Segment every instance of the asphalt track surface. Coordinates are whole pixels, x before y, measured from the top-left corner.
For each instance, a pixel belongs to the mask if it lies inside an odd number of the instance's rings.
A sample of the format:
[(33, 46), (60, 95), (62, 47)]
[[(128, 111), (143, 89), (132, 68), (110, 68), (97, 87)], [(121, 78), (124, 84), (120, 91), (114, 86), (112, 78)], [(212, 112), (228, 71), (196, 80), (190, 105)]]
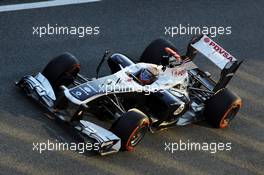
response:
[[(264, 73), (263, 51), (264, 1), (213, 1), (209, 0), (201, 1), (178, 1), (174, 0), (158, 1), (150, 0), (144, 1), (104, 0), (100, 2), (9, 12), (0, 13), (0, 72), (1, 83), (0, 114), (0, 174), (121, 174), (186, 174), (190, 175), (199, 174), (264, 174), (264, 136), (263, 109), (264, 85), (263, 81)], [(202, 25), (232, 26), (232, 35), (222, 36), (214, 39), (234, 55), (245, 60), (229, 87), (243, 98), (243, 107), (230, 127), (223, 130), (217, 130), (204, 125), (196, 124), (179, 128), (175, 128), (152, 134), (148, 133), (135, 152), (123, 152), (103, 157), (89, 153), (85, 155), (70, 151), (47, 151), (41, 154), (32, 150), (32, 143), (50, 140), (53, 141), (57, 140), (70, 142), (75, 140), (75, 136), (70, 134), (64, 126), (46, 117), (43, 110), (27, 98), (14, 86), (14, 82), (24, 75), (40, 71), (52, 57), (66, 51), (73, 53), (81, 62), (82, 66), (81, 73), (88, 76), (95, 76), (95, 68), (105, 49), (125, 53), (136, 61), (146, 45), (152, 40), (158, 37), (164, 37), (174, 42), (182, 54), (185, 52), (185, 47), (191, 37), (190, 35), (184, 35), (171, 38), (164, 36), (164, 26), (181, 24)], [(71, 36), (52, 36), (40, 38), (32, 35), (32, 26), (46, 25), (48, 23), (66, 25), (100, 25), (100, 35), (91, 37), (80, 38)], [(178, 142), (180, 139), (184, 141), (200, 142), (232, 142), (232, 150), (227, 152), (218, 152), (214, 154), (201, 151), (177, 151), (173, 154), (164, 151), (164, 142)], [(202, 57), (198, 57), (195, 61), (205, 66), (205, 62)], [(104, 75), (108, 69), (104, 68)]]

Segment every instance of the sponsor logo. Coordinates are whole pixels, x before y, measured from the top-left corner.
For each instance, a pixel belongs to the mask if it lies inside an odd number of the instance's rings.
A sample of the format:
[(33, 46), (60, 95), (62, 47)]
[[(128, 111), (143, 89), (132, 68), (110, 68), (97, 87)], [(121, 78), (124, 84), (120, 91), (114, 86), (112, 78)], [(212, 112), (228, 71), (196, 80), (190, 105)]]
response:
[(128, 78), (126, 81), (130, 83), (131, 81), (132, 83), (132, 78)]
[(93, 91), (88, 87), (86, 86), (87, 87), (82, 88), (86, 91), (87, 95), (91, 92)]
[(204, 42), (207, 43), (209, 43), (209, 47), (210, 46), (217, 52), (222, 56), (228, 60), (231, 61), (233, 60), (233, 56), (228, 53), (228, 52), (218, 45), (213, 41), (208, 38), (204, 38)]
[(204, 38), (204, 40), (206, 43), (210, 42), (210, 39), (208, 38)]
[(171, 72), (173, 76), (179, 77), (180, 76), (184, 76), (186, 74), (186, 70), (184, 69), (182, 70), (172, 70), (172, 72)]
[(75, 95), (80, 96), (83, 94), (79, 91), (77, 91), (76, 90)]

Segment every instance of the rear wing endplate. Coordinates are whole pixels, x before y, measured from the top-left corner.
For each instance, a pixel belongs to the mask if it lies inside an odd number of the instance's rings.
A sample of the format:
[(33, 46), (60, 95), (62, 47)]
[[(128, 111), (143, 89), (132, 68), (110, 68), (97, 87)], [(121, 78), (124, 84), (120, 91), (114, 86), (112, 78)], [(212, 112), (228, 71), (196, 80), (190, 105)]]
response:
[(219, 68), (222, 70), (221, 73), (220, 78), (216, 85), (214, 89), (215, 92), (225, 87), (231, 79), (243, 61), (239, 61), (233, 56), (223, 48), (206, 35), (204, 35), (198, 38), (201, 38), (197, 40), (189, 45), (196, 50), (201, 53), (211, 61)]

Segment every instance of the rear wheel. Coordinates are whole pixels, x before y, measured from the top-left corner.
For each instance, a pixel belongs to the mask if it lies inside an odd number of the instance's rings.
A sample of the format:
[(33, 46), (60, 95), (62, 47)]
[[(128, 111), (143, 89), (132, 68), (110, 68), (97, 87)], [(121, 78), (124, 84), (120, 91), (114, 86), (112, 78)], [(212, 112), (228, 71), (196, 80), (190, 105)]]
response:
[(57, 92), (58, 91), (60, 86), (63, 85), (67, 86), (71, 84), (73, 82), (80, 70), (80, 66), (79, 62), (74, 56), (69, 53), (65, 53), (52, 59), (47, 65), (44, 69), (42, 73), (49, 81), (55, 92)]
[(175, 46), (169, 41), (160, 38), (155, 40), (149, 44), (142, 54), (140, 60), (140, 62), (156, 64), (161, 64), (162, 57), (167, 55), (167, 51), (166, 53), (165, 48), (167, 47), (175, 51), (176, 52), (178, 52)]
[(112, 125), (111, 130), (112, 132), (118, 136), (121, 140), (121, 149), (126, 151), (130, 151), (134, 150), (135, 146), (139, 144), (140, 140), (141, 141), (148, 129), (149, 124), (149, 120), (147, 116), (142, 112), (136, 109), (131, 109), (121, 117)]
[(242, 103), (242, 99), (228, 89), (221, 89), (213, 96), (208, 100), (205, 103), (205, 107), (204, 114), (206, 118), (207, 121), (213, 126), (217, 128), (226, 128), (234, 118), (241, 107)]

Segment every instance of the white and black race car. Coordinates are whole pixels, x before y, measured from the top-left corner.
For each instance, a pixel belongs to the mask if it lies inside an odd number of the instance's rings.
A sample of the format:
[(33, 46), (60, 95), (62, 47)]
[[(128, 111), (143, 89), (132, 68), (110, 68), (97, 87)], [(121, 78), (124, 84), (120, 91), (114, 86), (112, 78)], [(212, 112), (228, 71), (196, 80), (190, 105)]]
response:
[[(15, 84), (24, 90), (26, 94), (36, 100), (50, 112), (53, 116), (70, 124), (82, 138), (86, 141), (97, 143), (100, 145), (99, 153), (103, 155), (124, 150), (133, 150), (137, 144), (141, 141), (147, 131), (154, 132), (166, 128), (174, 126), (180, 126), (204, 120), (216, 128), (226, 128), (237, 113), (241, 106), (242, 102), (241, 98), (225, 87), (243, 61), (238, 60), (207, 36), (202, 36), (194, 37), (188, 45), (186, 55), (180, 56), (174, 45), (169, 41), (162, 39), (158, 39), (152, 42), (144, 51), (140, 58), (139, 63), (134, 63), (127, 57), (119, 53), (112, 54), (110, 57), (107, 51), (103, 57), (96, 70), (97, 74), (96, 78), (88, 78), (79, 74), (80, 68), (79, 62), (73, 55), (66, 53), (52, 59), (46, 66), (43, 71), (33, 76), (29, 75), (23, 78)], [(220, 78), (217, 82), (212, 79), (210, 73), (201, 70), (192, 62), (197, 52), (201, 53), (215, 64), (221, 71)], [(101, 66), (106, 59), (112, 73), (111, 75), (98, 78), (98, 74)], [(107, 126), (100, 123), (107, 123)]]

